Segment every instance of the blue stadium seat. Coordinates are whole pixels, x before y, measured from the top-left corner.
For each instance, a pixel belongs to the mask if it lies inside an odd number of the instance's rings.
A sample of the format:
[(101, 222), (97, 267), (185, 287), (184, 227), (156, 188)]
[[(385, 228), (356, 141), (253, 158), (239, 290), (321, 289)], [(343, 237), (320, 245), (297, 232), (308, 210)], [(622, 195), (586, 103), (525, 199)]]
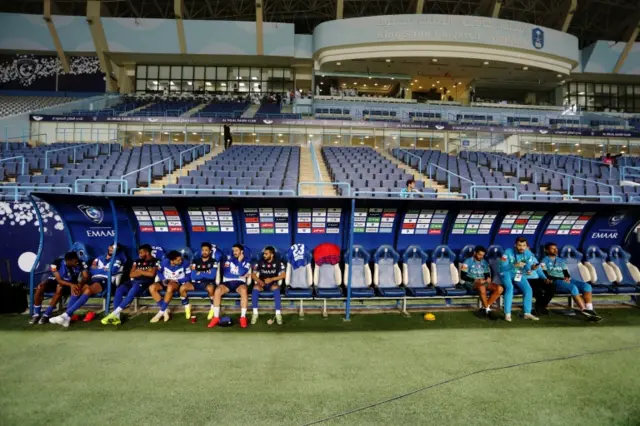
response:
[(427, 264), (429, 257), (417, 244), (407, 247), (403, 255), (403, 283), (409, 294), (415, 297), (431, 297), (437, 294), (436, 290), (431, 281), (431, 275)]
[(343, 259), (345, 266), (343, 282), (348, 285), (349, 269), (351, 266), (352, 270), (351, 296), (358, 298), (374, 296), (374, 289), (371, 287), (372, 283), (372, 277), (371, 270), (369, 266), (370, 256), (362, 246), (356, 245), (352, 247), (352, 265), (349, 264), (349, 253), (345, 252)]
[(620, 246), (615, 245), (610, 247), (609, 252), (609, 263), (616, 273), (617, 276), (616, 283), (613, 287), (613, 291), (616, 293), (634, 293), (638, 291), (638, 286), (640, 279), (640, 272), (637, 267), (630, 262), (631, 258), (630, 254), (623, 250)]
[(607, 254), (601, 250), (596, 246), (589, 246), (585, 254), (585, 263), (591, 274), (593, 283), (597, 286), (605, 286), (608, 292), (613, 292), (613, 286), (617, 280), (617, 276), (613, 268), (606, 263)]
[(450, 248), (442, 244), (435, 249), (432, 256), (431, 271), (431, 279), (436, 288), (438, 294), (446, 296), (462, 296), (467, 294), (467, 290), (459, 286), (459, 273), (455, 265), (455, 255)]
[(374, 263), (373, 283), (382, 297), (403, 297), (407, 294), (405, 290), (402, 286), (402, 274), (398, 264), (399, 256), (397, 252), (389, 245), (383, 245), (378, 248), (373, 257)]
[(313, 294), (312, 285), (313, 287), (313, 276), (311, 264), (312, 260), (311, 253), (304, 244), (296, 244), (291, 247), (287, 254), (287, 259), (286, 276), (285, 281), (286, 285), (285, 296), (295, 298), (310, 298)]

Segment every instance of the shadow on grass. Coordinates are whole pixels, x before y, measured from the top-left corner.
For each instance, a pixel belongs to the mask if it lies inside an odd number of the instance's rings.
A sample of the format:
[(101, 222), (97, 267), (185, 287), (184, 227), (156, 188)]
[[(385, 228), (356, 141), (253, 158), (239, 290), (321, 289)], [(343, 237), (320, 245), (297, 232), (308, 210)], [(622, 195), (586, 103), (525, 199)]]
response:
[(0, 315), (0, 331), (59, 332), (80, 331), (113, 332), (131, 330), (185, 332), (231, 333), (235, 332), (252, 333), (256, 332), (273, 333), (326, 332), (352, 332), (456, 329), (467, 328), (479, 329), (486, 328), (503, 329), (553, 327), (597, 327), (640, 326), (640, 310), (634, 308), (600, 309), (599, 314), (605, 319), (600, 323), (587, 322), (581, 315), (566, 316), (553, 310), (550, 316), (542, 316), (539, 322), (526, 321), (514, 313), (513, 322), (509, 323), (503, 320), (494, 321), (484, 318), (477, 318), (474, 312), (467, 311), (445, 312), (435, 312), (436, 321), (424, 321), (422, 313), (412, 313), (409, 318), (396, 313), (378, 314), (354, 314), (350, 321), (345, 321), (343, 315), (331, 315), (326, 320), (318, 314), (309, 314), (302, 318), (295, 315), (284, 315), (284, 325), (267, 325), (266, 321), (271, 317), (263, 312), (257, 325), (242, 329), (238, 325), (238, 315), (231, 315), (234, 322), (233, 327), (208, 329), (206, 314), (197, 315), (197, 322), (193, 325), (179, 312), (167, 323), (162, 322), (154, 324), (149, 323), (152, 314), (143, 314), (129, 318), (124, 315), (122, 326), (104, 326), (100, 323), (99, 318), (90, 323), (77, 322), (66, 329), (54, 324), (40, 325), (29, 325), (27, 315)]

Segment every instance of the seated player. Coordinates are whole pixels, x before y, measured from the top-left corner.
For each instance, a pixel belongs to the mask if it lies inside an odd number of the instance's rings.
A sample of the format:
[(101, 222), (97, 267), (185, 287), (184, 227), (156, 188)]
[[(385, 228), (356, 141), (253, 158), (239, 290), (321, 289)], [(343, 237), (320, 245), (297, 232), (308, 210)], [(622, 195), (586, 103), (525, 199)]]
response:
[(191, 318), (191, 307), (188, 297), (188, 292), (196, 290), (201, 291), (206, 291), (211, 301), (211, 307), (208, 316), (209, 321), (213, 317), (214, 295), (221, 254), (211, 243), (205, 242), (201, 244), (201, 257), (195, 259), (191, 265), (191, 276), (192, 282), (188, 282), (182, 285), (179, 291), (182, 303), (185, 308), (185, 315), (187, 319)]
[[(86, 264), (80, 260), (76, 252), (69, 252), (65, 254), (64, 259), (56, 259), (50, 266), (51, 275), (45, 280), (39, 284), (36, 290), (34, 298), (34, 313), (29, 322), (33, 324), (37, 323), (42, 324), (46, 324), (60, 299), (64, 295), (71, 295), (68, 302), (68, 306), (73, 306), (81, 295), (83, 286), (89, 279), (89, 275)], [(50, 299), (50, 304), (43, 315), (41, 315), (41, 306), (45, 292), (55, 292), (54, 296)]]
[[(74, 303), (68, 303), (66, 312), (61, 315), (51, 318), (50, 322), (65, 327), (69, 327), (73, 314), (85, 304), (89, 298), (100, 293), (107, 288), (108, 271), (111, 259), (114, 254), (114, 246), (110, 245), (107, 251), (107, 254), (99, 257), (94, 260), (91, 267), (91, 277), (90, 282), (86, 282), (82, 284), (81, 295)], [(122, 273), (123, 265), (126, 261), (123, 254), (117, 252), (111, 272), (113, 281), (118, 273)], [(84, 319), (85, 323), (91, 321), (95, 316), (95, 312), (89, 312)]]
[[(556, 244), (550, 242), (545, 245), (546, 256), (542, 259), (542, 265), (548, 278), (558, 291), (570, 293), (575, 302), (579, 306), (580, 312), (592, 321), (599, 321), (603, 319), (593, 310), (592, 297), (592, 286), (582, 281), (571, 278), (566, 263), (562, 258), (558, 256), (558, 249)], [(581, 297), (580, 292), (585, 298)]]
[[(486, 251), (485, 247), (479, 245), (474, 248), (473, 255), (465, 260), (461, 265), (461, 280), (469, 292), (477, 291), (480, 297), (483, 306), (481, 310), (484, 315), (490, 316), (492, 311), (491, 307), (498, 299), (503, 292), (503, 288), (499, 285), (492, 282), (489, 265), (484, 258)], [(491, 291), (491, 296), (487, 299), (487, 290)]]
[[(179, 251), (169, 251), (166, 258), (162, 261), (158, 270), (158, 277), (161, 282), (155, 282), (149, 286), (149, 292), (160, 308), (158, 313), (149, 322), (156, 323), (163, 317), (165, 322), (169, 321), (170, 317), (168, 306), (173, 297), (174, 292), (178, 290), (181, 285), (191, 284), (191, 269), (189, 263), (185, 261)], [(164, 288), (166, 292), (163, 299), (160, 293)]]
[(282, 325), (280, 284), (279, 281), (283, 280), (286, 276), (286, 271), (283, 263), (275, 259), (275, 249), (271, 246), (266, 246), (263, 252), (263, 259), (254, 265), (252, 276), (254, 282), (254, 286), (252, 292), (252, 304), (253, 312), (250, 324), (255, 325), (258, 320), (258, 315), (259, 293), (266, 289), (272, 290), (274, 294), (275, 314), (277, 325)]
[(139, 246), (138, 253), (139, 258), (134, 261), (129, 275), (130, 281), (119, 285), (116, 290), (113, 305), (115, 310), (100, 321), (104, 325), (110, 324), (117, 325), (121, 323), (120, 316), (121, 312), (129, 306), (140, 293), (155, 281), (158, 267), (158, 260), (152, 256), (152, 247), (147, 244)]
[(513, 298), (513, 284), (517, 285), (523, 293), (523, 303), (524, 319), (537, 321), (539, 318), (531, 314), (532, 306), (532, 290), (527, 280), (526, 275), (531, 269), (535, 269), (539, 266), (536, 263), (531, 266), (531, 252), (526, 249), (528, 245), (526, 239), (522, 237), (517, 237), (514, 248), (508, 248), (504, 253), (499, 264), (500, 275), (504, 289), (504, 303), (505, 321), (512, 321), (511, 310)]
[(233, 253), (231, 257), (225, 261), (223, 269), (223, 282), (215, 288), (214, 299), (214, 316), (208, 324), (209, 329), (215, 327), (219, 322), (220, 309), (222, 296), (230, 292), (235, 291), (240, 295), (241, 301), (241, 312), (240, 325), (243, 329), (247, 327), (247, 322), (246, 315), (248, 303), (248, 294), (246, 280), (251, 275), (251, 265), (248, 259), (244, 258), (244, 247), (238, 243), (233, 246)]
[[(536, 315), (548, 315), (549, 313), (547, 307), (555, 295), (556, 291), (555, 286), (547, 280), (547, 278), (539, 261), (530, 249), (526, 249), (530, 255), (528, 263), (530, 268), (526, 275), (527, 280), (532, 289), (532, 294), (535, 299), (534, 310)], [(536, 265), (540, 265), (540, 267), (536, 267)]]

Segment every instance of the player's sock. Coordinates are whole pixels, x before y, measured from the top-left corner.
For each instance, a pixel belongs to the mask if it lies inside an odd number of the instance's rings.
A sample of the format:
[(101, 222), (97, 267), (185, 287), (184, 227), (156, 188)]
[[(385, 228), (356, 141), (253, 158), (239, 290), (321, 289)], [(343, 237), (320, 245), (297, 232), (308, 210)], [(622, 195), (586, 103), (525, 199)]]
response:
[(117, 307), (112, 313), (113, 316), (117, 318), (121, 317), (120, 316), (120, 314), (123, 310), (123, 308), (119, 307)]
[(189, 305), (189, 298), (187, 297), (183, 297), (185, 298), (181, 298), (181, 302), (183, 306)]
[(159, 302), (160, 310), (160, 312), (165, 312), (168, 306), (167, 302), (166, 302), (163, 300)]
[(281, 299), (280, 288), (278, 288), (273, 291), (274, 295), (274, 299), (275, 307), (276, 311), (279, 312), (281, 308)]
[(586, 309), (589, 310), (593, 310), (593, 304), (591, 303), (587, 303), (586, 305)]
[(36, 315), (40, 316), (41, 314), (41, 305), (37, 306), (34, 306), (34, 315)]
[(214, 318), (218, 318), (220, 313), (220, 307), (218, 306), (214, 306), (213, 308), (214, 314)]
[(252, 312), (254, 316), (255, 315), (258, 315), (258, 310), (257, 308), (253, 308)]
[(275, 312), (276, 315), (281, 315), (281, 311), (280, 309), (276, 309)]
[(54, 308), (53, 306), (48, 306), (44, 314), (45, 317), (50, 317), (53, 312)]
[(241, 317), (246, 317), (247, 309), (248, 308), (242, 308), (241, 311)]
[(251, 301), (253, 310), (254, 309), (257, 309), (259, 304), (259, 295), (260, 293), (255, 287), (252, 291)]
[(78, 297), (76, 301), (72, 304), (70, 303), (66, 312), (67, 315), (71, 316), (77, 310), (83, 306), (88, 300), (90, 296), (86, 294), (82, 294), (82, 295)]

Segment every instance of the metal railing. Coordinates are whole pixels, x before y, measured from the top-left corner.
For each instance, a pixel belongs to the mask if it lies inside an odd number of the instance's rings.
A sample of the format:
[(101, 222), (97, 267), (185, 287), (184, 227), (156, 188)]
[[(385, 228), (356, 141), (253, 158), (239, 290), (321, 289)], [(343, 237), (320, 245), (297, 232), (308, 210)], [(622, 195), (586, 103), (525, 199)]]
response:
[[(180, 195), (189, 195), (197, 192), (199, 196), (203, 193), (211, 193), (211, 195), (215, 195), (221, 193), (224, 195), (229, 195), (230, 191), (232, 196), (235, 195), (239, 196), (246, 195), (251, 195), (260, 196), (272, 194), (281, 195), (289, 195), (293, 196), (297, 195), (294, 190), (276, 189), (239, 189), (209, 188), (204, 189), (188, 188), (163, 188), (135, 188), (131, 189), (131, 194), (162, 191), (164, 193), (171, 192)], [(241, 194), (243, 193), (249, 193), (247, 194)]]
[(347, 188), (347, 194), (341, 194), (341, 196), (351, 196), (351, 187), (350, 183), (346, 182), (299, 182), (298, 187), (298, 195), (301, 195), (303, 185), (304, 186), (342, 186)]
[[(610, 188), (612, 194), (614, 194), (614, 189), (613, 185), (607, 184), (593, 180), (576, 176), (539, 166), (533, 164), (532, 167), (563, 176), (567, 177), (567, 195), (571, 195), (571, 180), (574, 179), (580, 180), (589, 183), (604, 186)], [(533, 175), (535, 184), (538, 184), (538, 174), (534, 172)]]
[(173, 157), (168, 157), (138, 169), (125, 174), (120, 177), (121, 180), (126, 180), (126, 178), (132, 175), (136, 175), (135, 184), (137, 188), (137, 173), (138, 173), (148, 168), (148, 185), (151, 185), (152, 181), (152, 168), (157, 165), (169, 161), (169, 174), (173, 169)]
[(418, 172), (421, 173), (423, 172), (422, 165), (422, 158), (419, 156), (408, 151), (398, 147), (398, 151), (404, 153), (405, 155), (404, 163), (412, 167), (408, 161), (407, 160), (407, 156), (413, 157), (418, 159)]
[[(520, 160), (515, 159), (499, 155), (494, 153), (484, 152), (482, 153), (489, 156), (490, 156), (506, 161), (517, 164), (516, 165), (516, 177), (520, 178), (520, 174), (521, 164)], [(466, 159), (470, 161), (468, 158)], [(475, 163), (478, 164), (478, 162)]]
[(460, 197), (464, 199), (469, 199), (469, 195), (465, 193), (449, 192), (432, 192), (408, 193), (404, 193), (401, 191), (391, 191), (387, 192), (366, 190), (354, 190), (351, 196), (356, 197), (360, 195), (381, 195), (381, 197), (375, 197), (378, 198), (382, 198), (392, 196), (392, 198), (409, 198), (414, 199), (418, 198), (429, 199), (433, 199), (449, 197)]
[[(128, 192), (128, 181), (124, 179), (97, 178), (81, 178), (81, 179), (75, 179), (73, 191), (74, 193), (93, 194), (97, 193), (95, 192), (78, 191), (78, 184), (108, 183), (116, 183), (120, 185), (120, 191), (115, 194), (127, 194)], [(114, 194), (110, 192), (99, 192), (102, 194)]]
[(473, 184), (470, 189), (471, 199), (478, 199), (477, 194), (477, 190), (480, 189), (492, 190), (493, 189), (498, 190), (502, 190), (513, 191), (514, 193), (513, 199), (516, 200), (518, 199), (518, 191), (517, 187), (513, 186), (497, 185), (481, 185)]
[(586, 158), (574, 155), (568, 155), (567, 157), (577, 160), (578, 160), (578, 172), (582, 174), (582, 164), (583, 162), (587, 162), (589, 163), (607, 166), (609, 170), (609, 177), (611, 180), (612, 176), (613, 166), (614, 165), (605, 163), (605, 162)]
[(472, 185), (476, 184), (471, 180), (452, 172), (442, 167), (432, 163), (428, 163), (428, 175), (430, 180), (433, 180), (432, 176), (433, 174), (433, 168), (441, 170), (447, 173), (447, 187), (449, 192), (451, 192), (451, 176), (458, 177), (461, 181), (463, 180), (470, 183)]
[(203, 149), (203, 157), (206, 153), (206, 150), (207, 144), (201, 144), (196, 146), (180, 152), (179, 155), (179, 162), (180, 176), (183, 176), (183, 155), (187, 153), (198, 149), (201, 148)]
[(623, 166), (621, 169), (620, 176), (620, 180), (623, 181), (628, 179), (626, 178), (640, 178), (640, 167), (630, 166)]
[(25, 167), (26, 161), (24, 156), (22, 155), (18, 156), (17, 156), (5, 158), (0, 158), (0, 163), (2, 162), (6, 162), (12, 160), (21, 159), (21, 173), (19, 174), (24, 175), (25, 173)]
[(39, 186), (31, 185), (20, 185), (10, 184), (8, 185), (0, 185), (0, 194), (3, 194), (5, 190), (10, 190), (9, 195), (13, 194), (14, 201), (19, 201), (23, 197), (27, 196), (32, 192), (55, 192), (59, 191), (71, 194), (74, 188), (62, 186), (53, 186), (43, 185)]
[(45, 151), (45, 170), (49, 168), (49, 154), (55, 152), (63, 151), (68, 150), (72, 150), (73, 154), (73, 163), (76, 163), (77, 153), (77, 149), (90, 146), (95, 144), (97, 149), (96, 152), (96, 157), (99, 153), (100, 147), (98, 143), (94, 144), (80, 144), (80, 145), (61, 148), (50, 150)]

